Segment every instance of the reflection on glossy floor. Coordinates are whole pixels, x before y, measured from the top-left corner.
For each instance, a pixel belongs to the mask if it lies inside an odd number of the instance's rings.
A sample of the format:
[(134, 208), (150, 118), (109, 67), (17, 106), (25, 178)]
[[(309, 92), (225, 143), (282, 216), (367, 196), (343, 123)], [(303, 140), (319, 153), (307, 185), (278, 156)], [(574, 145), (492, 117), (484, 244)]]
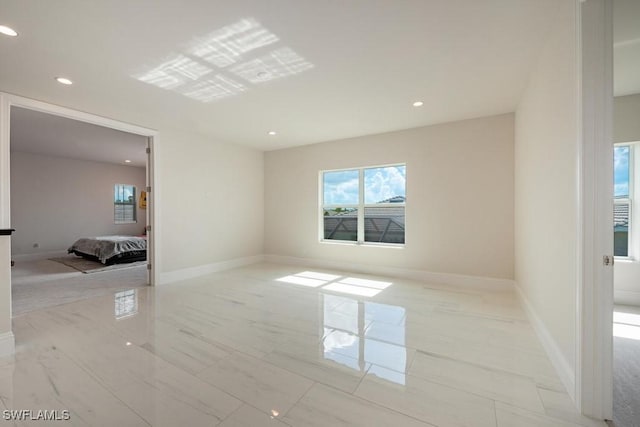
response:
[(0, 402), (10, 410), (69, 410), (72, 425), (186, 425), (257, 426), (261, 425), (324, 426), (352, 425), (373, 426), (547, 426), (605, 425), (577, 415), (513, 294), (453, 290), (418, 282), (270, 264), (259, 264), (157, 288), (141, 288), (29, 313), (14, 319), (17, 348), (15, 359), (0, 362)]

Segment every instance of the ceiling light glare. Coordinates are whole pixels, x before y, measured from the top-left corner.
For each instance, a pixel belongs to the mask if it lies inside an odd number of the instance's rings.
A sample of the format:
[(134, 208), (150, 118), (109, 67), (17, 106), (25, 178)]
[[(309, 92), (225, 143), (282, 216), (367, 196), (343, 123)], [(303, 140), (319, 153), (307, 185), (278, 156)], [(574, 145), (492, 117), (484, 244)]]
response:
[(18, 35), (18, 34), (16, 31), (9, 27), (8, 26), (0, 25), (0, 33), (9, 36), (14, 37)]
[(420, 107), (424, 105), (425, 104), (421, 101), (416, 101), (411, 104), (415, 107)]
[(60, 83), (66, 85), (72, 85), (73, 83), (70, 79), (62, 77), (56, 77), (55, 80)]
[(130, 163), (133, 161), (126, 159), (128, 160), (124, 160), (125, 163)]
[(303, 58), (290, 48), (283, 47), (263, 56), (235, 66), (231, 68), (231, 72), (243, 78), (252, 83), (257, 84), (289, 76), (295, 75), (308, 70), (315, 66)]
[(277, 134), (277, 132), (275, 131), (269, 131), (268, 134), (269, 135), (273, 136)]

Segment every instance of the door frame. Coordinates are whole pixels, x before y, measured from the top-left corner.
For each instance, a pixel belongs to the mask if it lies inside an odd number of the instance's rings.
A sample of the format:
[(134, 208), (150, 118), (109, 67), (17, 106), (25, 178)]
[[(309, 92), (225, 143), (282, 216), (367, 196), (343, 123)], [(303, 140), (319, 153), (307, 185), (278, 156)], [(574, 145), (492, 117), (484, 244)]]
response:
[(576, 295), (576, 344), (575, 403), (582, 414), (598, 419), (612, 419), (613, 405), (613, 333), (612, 328), (613, 300), (613, 266), (604, 264), (603, 256), (613, 256), (613, 139), (612, 134), (613, 112), (613, 11), (611, 0), (577, 0), (578, 36), (579, 113), (578, 188), (578, 283)]
[[(159, 143), (159, 133), (155, 130), (72, 109), (8, 93), (0, 92), (0, 228), (11, 228), (10, 189), (10, 121), (11, 107), (18, 107), (41, 112), (113, 129), (139, 135), (147, 138), (150, 152), (147, 158), (147, 185), (152, 191), (147, 193), (147, 224), (151, 226), (151, 230), (147, 232), (148, 244), (147, 257), (151, 267), (148, 274), (148, 284), (154, 286), (157, 282), (160, 270), (159, 259), (160, 248), (157, 231), (159, 222), (157, 187), (158, 183), (157, 162), (157, 151)], [(0, 268), (11, 268), (8, 266), (0, 266)], [(7, 286), (11, 286), (10, 282)]]

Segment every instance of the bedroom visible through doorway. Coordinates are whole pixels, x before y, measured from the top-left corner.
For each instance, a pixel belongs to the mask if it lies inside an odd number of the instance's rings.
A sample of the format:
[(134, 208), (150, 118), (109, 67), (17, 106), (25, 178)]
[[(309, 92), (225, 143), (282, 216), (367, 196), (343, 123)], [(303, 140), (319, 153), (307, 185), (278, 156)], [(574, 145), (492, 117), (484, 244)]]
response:
[(12, 238), (12, 314), (16, 316), (33, 310), (149, 285), (147, 264), (149, 248), (147, 236), (150, 216), (147, 212), (147, 192), (149, 188), (149, 142), (147, 137), (40, 111), (12, 106), (10, 147), (11, 165), (11, 222), (16, 231)]

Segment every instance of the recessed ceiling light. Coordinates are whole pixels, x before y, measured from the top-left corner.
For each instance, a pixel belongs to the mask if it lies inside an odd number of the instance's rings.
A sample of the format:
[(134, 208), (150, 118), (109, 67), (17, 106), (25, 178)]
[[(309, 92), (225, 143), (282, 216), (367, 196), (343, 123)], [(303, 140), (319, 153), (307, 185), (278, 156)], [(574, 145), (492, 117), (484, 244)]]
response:
[(60, 83), (66, 85), (72, 85), (73, 83), (70, 79), (62, 77), (56, 77), (55, 80)]
[(0, 33), (1, 33), (8, 36), (14, 37), (18, 35), (18, 34), (16, 31), (9, 27), (8, 26), (0, 25)]
[(277, 134), (277, 132), (275, 131), (269, 131), (268, 134), (269, 135), (273, 136)]
[(421, 101), (416, 101), (411, 104), (415, 107), (419, 107), (423, 106), (424, 103)]
[(125, 163), (130, 163), (133, 161), (126, 159), (128, 160), (124, 160)]

